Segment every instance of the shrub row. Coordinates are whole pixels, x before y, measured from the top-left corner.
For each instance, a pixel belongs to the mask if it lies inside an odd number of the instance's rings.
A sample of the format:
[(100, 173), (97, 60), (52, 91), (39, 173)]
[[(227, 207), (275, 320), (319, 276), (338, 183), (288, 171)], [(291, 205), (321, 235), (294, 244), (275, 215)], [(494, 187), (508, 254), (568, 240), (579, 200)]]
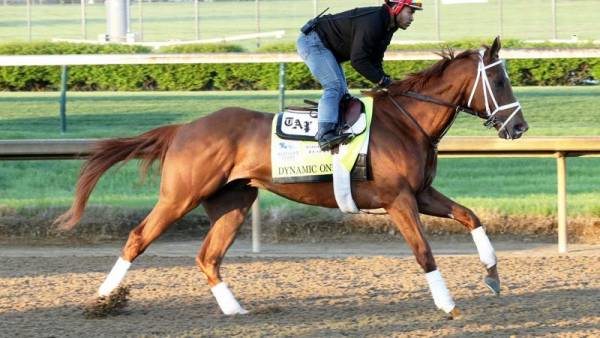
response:
[[(150, 90), (272, 90), (278, 88), (278, 64), (191, 64), (189, 65), (118, 65), (96, 66), (69, 66), (69, 75), (68, 86), (70, 90), (112, 90), (127, 91)], [(513, 85), (518, 86), (545, 85), (568, 85), (587, 77), (600, 78), (600, 59), (518, 59), (508, 61), (508, 69)], [(39, 43), (17, 43), (0, 45), (0, 54), (9, 55), (54, 54), (103, 54), (152, 53), (148, 48), (136, 46), (110, 45), (93, 45), (41, 42)], [(26, 67), (0, 67), (0, 90), (57, 90), (60, 86), (60, 67), (51, 66), (45, 67), (30, 66)], [(311, 89), (318, 88), (318, 84), (313, 78), (305, 64), (287, 64), (286, 83), (288, 89)], [(160, 51), (166, 53), (233, 52), (244, 51), (239, 46), (219, 44), (217, 45), (187, 45), (170, 47)], [(385, 63), (385, 71), (395, 78), (400, 78), (431, 65), (433, 61), (400, 61)], [(356, 72), (346, 63), (344, 67), (350, 88), (366, 88), (373, 85)], [(266, 46), (258, 51), (266, 52), (294, 50), (293, 42)], [(423, 49), (440, 50), (441, 46), (437, 44), (403, 46), (393, 45), (389, 49)], [(479, 41), (461, 41), (447, 44), (457, 48), (469, 48), (481, 46)], [(508, 40), (503, 43), (505, 47), (532, 47), (518, 41)]]

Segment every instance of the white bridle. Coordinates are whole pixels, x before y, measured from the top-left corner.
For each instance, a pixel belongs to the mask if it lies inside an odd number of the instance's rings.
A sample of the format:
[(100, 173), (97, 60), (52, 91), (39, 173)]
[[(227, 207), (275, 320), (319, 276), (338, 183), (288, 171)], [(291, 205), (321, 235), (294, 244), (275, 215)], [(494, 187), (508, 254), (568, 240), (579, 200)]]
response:
[[(501, 64), (502, 68), (508, 78), (506, 71), (503, 66), (503, 60), (499, 60), (488, 65), (484, 64), (482, 55), (480, 53), (476, 80), (472, 89), (467, 105), (470, 109), (472, 101), (480, 80), (481, 80), (487, 116), (487, 120), (485, 124), (487, 127), (491, 127), (498, 123), (497, 119), (495, 116), (497, 112), (513, 108), (515, 109), (506, 120), (501, 122), (501, 126), (498, 131), (502, 131), (508, 123), (517, 113), (522, 108), (518, 101), (500, 106), (498, 104), (493, 92), (488, 78), (486, 72), (486, 70)], [(495, 109), (491, 111), (490, 103), (490, 97)], [(506, 137), (509, 137), (508, 132)]]

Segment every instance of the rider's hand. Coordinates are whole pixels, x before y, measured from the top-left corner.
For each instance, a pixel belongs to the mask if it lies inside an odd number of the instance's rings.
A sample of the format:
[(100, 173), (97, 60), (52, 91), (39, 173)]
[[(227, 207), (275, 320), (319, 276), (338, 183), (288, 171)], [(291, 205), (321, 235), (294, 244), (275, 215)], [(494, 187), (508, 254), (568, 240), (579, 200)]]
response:
[(377, 83), (377, 88), (379, 89), (383, 89), (387, 88), (391, 85), (392, 81), (392, 80), (389, 75), (384, 75), (381, 80)]

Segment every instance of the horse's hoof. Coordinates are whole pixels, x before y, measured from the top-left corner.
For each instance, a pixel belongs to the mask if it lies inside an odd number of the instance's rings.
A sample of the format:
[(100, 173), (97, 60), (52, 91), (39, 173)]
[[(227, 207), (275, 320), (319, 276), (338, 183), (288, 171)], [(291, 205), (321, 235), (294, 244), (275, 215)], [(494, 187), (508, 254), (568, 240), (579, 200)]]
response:
[(462, 314), (460, 310), (456, 307), (454, 307), (448, 315), (448, 320), (456, 320), (461, 318), (462, 316)]
[(484, 282), (487, 287), (495, 294), (493, 295), (499, 296), (500, 292), (500, 284), (499, 280), (494, 279), (488, 276), (487, 275), (484, 279)]
[(86, 318), (104, 318), (108, 316), (114, 316), (120, 314), (122, 314), (124, 309), (127, 305), (129, 293), (129, 286), (121, 286), (114, 290), (113, 290), (109, 296), (99, 297), (93, 300), (84, 307), (83, 311)]

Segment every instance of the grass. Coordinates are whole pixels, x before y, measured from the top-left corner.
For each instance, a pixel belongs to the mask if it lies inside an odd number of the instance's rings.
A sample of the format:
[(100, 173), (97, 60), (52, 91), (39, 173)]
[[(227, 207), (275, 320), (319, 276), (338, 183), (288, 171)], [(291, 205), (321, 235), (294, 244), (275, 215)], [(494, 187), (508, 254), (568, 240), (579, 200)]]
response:
[[(226, 106), (242, 106), (263, 111), (277, 111), (278, 97), (276, 92), (238, 92), (92, 93), (69, 93), (68, 114), (68, 131), (64, 136), (59, 133), (58, 93), (0, 93), (0, 139), (109, 137), (134, 135), (161, 125), (189, 121)], [(482, 158), (478, 159), (441, 159), (434, 186), (449, 196), (478, 211), (508, 214), (554, 215), (555, 211), (556, 193), (555, 161), (551, 159), (505, 159)], [(594, 87), (515, 88), (530, 126), (529, 136), (553, 135), (592, 136), (600, 134), (600, 112), (597, 108), (600, 88)], [(0, 207), (13, 208), (57, 206), (66, 206), (70, 204), (81, 161), (31, 161), (11, 162), (0, 162)], [(157, 196), (158, 177), (152, 176), (142, 185), (137, 177), (137, 167), (132, 162), (117, 172), (112, 170), (101, 181), (91, 198), (92, 204), (148, 208), (155, 203)], [(569, 215), (600, 216), (600, 158), (573, 158), (568, 160)], [(455, 136), (481, 135), (495, 136), (493, 132), (481, 127), (481, 120), (465, 115), (459, 118), (449, 134)], [(299, 104), (303, 98), (318, 98), (319, 91), (293, 91), (286, 95), (287, 104)], [(268, 207), (291, 206), (293, 202), (288, 202), (271, 194), (262, 194), (262, 204)]]
[[(499, 34), (506, 38), (527, 39), (551, 39), (553, 34), (551, 3), (546, 0), (532, 0), (525, 2), (518, 0), (502, 0), (502, 30), (500, 22), (499, 0), (491, 0), (486, 3), (465, 5), (441, 5), (439, 10), (441, 40), (453, 40), (465, 38), (488, 38)], [(252, 33), (257, 31), (256, 10), (255, 1), (200, 1), (199, 6), (199, 30), (201, 39)], [(193, 1), (175, 3), (159, 3), (143, 2), (143, 35), (145, 41), (191, 40), (196, 38)], [(65, 5), (33, 5), (32, 10), (32, 36), (34, 40), (45, 40), (53, 38), (81, 38), (80, 15), (80, 4)], [(313, 0), (276, 1), (260, 0), (260, 31), (286, 30), (284, 41), (292, 41), (297, 37), (300, 26), (314, 15)], [(557, 37), (565, 40), (575, 34), (581, 39), (598, 39), (600, 35), (596, 14), (600, 11), (600, 2), (593, 0), (557, 0)], [(0, 42), (13, 41), (26, 41), (28, 37), (26, 22), (26, 6), (0, 6)], [(437, 40), (435, 0), (424, 0), (425, 11), (417, 13), (415, 22), (408, 32), (399, 32), (396, 38), (408, 40)], [(105, 32), (105, 8), (103, 4), (87, 5), (87, 38), (92, 39)], [(318, 1), (318, 12), (330, 6), (330, 14), (357, 7), (380, 5), (381, 1), (371, 0), (329, 1)], [(131, 8), (131, 31), (140, 32), (138, 2), (133, 2)], [(239, 43), (252, 50), (256, 45), (255, 39)], [(261, 41), (267, 43), (276, 41), (272, 39)]]

